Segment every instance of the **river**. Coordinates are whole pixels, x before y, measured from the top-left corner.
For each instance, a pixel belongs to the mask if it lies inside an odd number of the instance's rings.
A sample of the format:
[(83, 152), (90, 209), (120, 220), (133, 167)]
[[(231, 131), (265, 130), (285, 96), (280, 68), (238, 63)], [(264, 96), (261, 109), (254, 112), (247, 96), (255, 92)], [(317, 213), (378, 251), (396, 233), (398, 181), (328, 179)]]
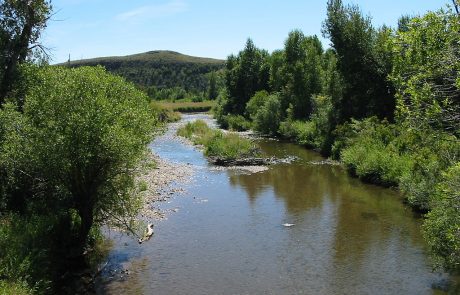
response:
[[(421, 220), (403, 202), (397, 191), (367, 184), (349, 176), (342, 167), (321, 163), (322, 156), (297, 145), (266, 139), (258, 140), (261, 148), (267, 155), (282, 158), (294, 156), (296, 161), (271, 166), (269, 170), (252, 174), (242, 171), (216, 169), (207, 162), (200, 151), (171, 137), (178, 124), (172, 124), (167, 133), (155, 139), (150, 148), (164, 160), (192, 165), (195, 171), (192, 181), (184, 185), (186, 192), (160, 204), (161, 209), (170, 212), (165, 219), (155, 222), (155, 234), (151, 240), (141, 245), (133, 238), (111, 232), (113, 247), (109, 254), (110, 267), (105, 270), (98, 285), (98, 292), (102, 294), (374, 294), (443, 294), (452, 279), (445, 274), (433, 272), (420, 231)], [(183, 122), (198, 118), (211, 119), (206, 115), (184, 115)], [(285, 223), (294, 224), (286, 228)]]

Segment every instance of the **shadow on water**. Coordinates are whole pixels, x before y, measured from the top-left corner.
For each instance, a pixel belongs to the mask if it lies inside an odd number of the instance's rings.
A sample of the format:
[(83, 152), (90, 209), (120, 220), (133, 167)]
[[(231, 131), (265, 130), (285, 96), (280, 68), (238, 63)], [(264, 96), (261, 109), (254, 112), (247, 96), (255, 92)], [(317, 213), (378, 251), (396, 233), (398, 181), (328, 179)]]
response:
[[(151, 145), (160, 156), (172, 161), (192, 164), (198, 168), (193, 182), (186, 186), (187, 195), (174, 198), (171, 202), (160, 205), (163, 209), (179, 208), (178, 212), (155, 225), (156, 231), (152, 240), (141, 247), (123, 239), (115, 243), (112, 257), (121, 256), (122, 268), (128, 268), (130, 273), (126, 278), (106, 283), (101, 293), (106, 294), (401, 294), (444, 294), (450, 283), (459, 280), (442, 273), (432, 272), (420, 231), (420, 221), (409, 208), (403, 205), (401, 197), (396, 191), (366, 184), (348, 176), (341, 166), (311, 164), (322, 159), (319, 155), (296, 145), (269, 140), (260, 140), (260, 147), (267, 155), (281, 157), (294, 156), (298, 159), (290, 164), (273, 165), (269, 170), (253, 174), (230, 171), (214, 171), (206, 162), (201, 153), (169, 137), (168, 133)], [(196, 119), (195, 115), (187, 115), (184, 120)], [(286, 222), (294, 225), (290, 227), (283, 226)], [(451, 292), (456, 292), (456, 287), (451, 287)]]

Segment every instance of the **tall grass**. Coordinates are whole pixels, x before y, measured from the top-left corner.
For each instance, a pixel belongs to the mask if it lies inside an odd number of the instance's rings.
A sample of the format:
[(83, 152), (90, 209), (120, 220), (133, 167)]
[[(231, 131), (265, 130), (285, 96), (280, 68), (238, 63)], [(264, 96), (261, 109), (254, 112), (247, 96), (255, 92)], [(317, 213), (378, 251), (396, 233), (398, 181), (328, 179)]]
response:
[(259, 156), (259, 150), (253, 141), (233, 133), (224, 133), (221, 131), (210, 128), (203, 120), (197, 120), (196, 121), (187, 123), (186, 125), (178, 129), (177, 134), (190, 139), (195, 145), (204, 145), (204, 152), (206, 156), (227, 160), (232, 160), (242, 158)]
[(158, 102), (151, 101), (150, 103), (150, 107), (156, 118), (162, 123), (175, 122), (180, 120), (181, 116), (182, 115), (178, 112), (168, 108), (166, 108), (157, 103)]
[(32, 295), (34, 291), (28, 287), (26, 283), (17, 282), (13, 282), (1, 281), (0, 279), (0, 294), (5, 295)]
[(159, 104), (162, 107), (169, 110), (174, 111), (186, 113), (191, 112), (207, 112), (211, 110), (216, 104), (216, 102), (214, 101), (204, 101), (200, 102), (186, 101), (178, 101), (174, 102), (166, 101), (159, 101), (155, 103)]

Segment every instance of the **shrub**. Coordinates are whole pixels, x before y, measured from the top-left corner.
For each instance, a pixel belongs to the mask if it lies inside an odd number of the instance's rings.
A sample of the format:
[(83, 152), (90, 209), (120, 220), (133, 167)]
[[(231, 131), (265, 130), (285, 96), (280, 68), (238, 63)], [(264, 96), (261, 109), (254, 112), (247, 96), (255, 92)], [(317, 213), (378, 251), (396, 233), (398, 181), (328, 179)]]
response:
[(360, 178), (366, 181), (387, 186), (398, 186), (401, 178), (410, 171), (412, 165), (412, 161), (408, 155), (401, 155), (390, 147), (384, 145), (380, 142), (378, 142), (371, 138), (367, 137), (368, 138), (361, 138), (342, 151), (342, 160), (349, 170)]
[(223, 121), (226, 121), (225, 125), (227, 126), (227, 129), (235, 131), (245, 131), (250, 129), (251, 127), (251, 123), (242, 116), (240, 115), (227, 115), (222, 118)]
[(287, 120), (289, 121), (282, 122), (279, 129), (280, 134), (284, 137), (291, 139), (300, 144), (305, 145), (311, 148), (316, 148), (319, 146), (315, 142), (315, 138), (316, 126), (314, 122), (308, 121), (297, 121)]
[(194, 102), (203, 102), (203, 97), (201, 96), (195, 96), (193, 97), (192, 97), (191, 101)]
[(245, 112), (247, 117), (254, 121), (256, 115), (258, 111), (265, 103), (268, 98), (269, 94), (267, 91), (263, 90), (255, 93), (246, 105), (246, 107)]
[(161, 106), (156, 102), (155, 101), (151, 101), (150, 103), (150, 107), (153, 113), (154, 118), (156, 118), (159, 122), (164, 123), (174, 122), (179, 121), (181, 117), (180, 113), (167, 108), (165, 108)]
[(330, 98), (325, 96), (314, 96), (312, 100), (313, 102), (314, 112), (311, 116), (310, 120), (304, 121), (292, 120), (292, 107), (290, 106), (287, 111), (287, 119), (280, 124), (279, 133), (284, 137), (293, 140), (298, 143), (320, 151), (324, 154), (329, 155), (331, 148), (332, 135), (330, 129), (330, 124), (329, 120), (331, 108)]
[(440, 182), (436, 187), (432, 204), (433, 210), (427, 214), (426, 219), (423, 225), (423, 232), (428, 242), (429, 247), (437, 265), (445, 268), (446, 270), (454, 272), (460, 272), (460, 162), (445, 171)]
[[(58, 259), (62, 259), (62, 257), (54, 257), (50, 255), (50, 251), (56, 253), (51, 242), (54, 238), (52, 234), (60, 234), (52, 229), (55, 221), (52, 216), (40, 217), (35, 216), (27, 219), (15, 214), (9, 214), (1, 217), (0, 222), (0, 248), (2, 251), (0, 254), (0, 277), (9, 281), (9, 287), (7, 288), (6, 283), (0, 283), (7, 290), (29, 290), (33, 289), (42, 292), (48, 289), (50, 282), (56, 275), (56, 269), (52, 264)], [(65, 234), (62, 238), (66, 238)]]
[[(398, 133), (395, 126), (385, 122), (379, 123), (376, 118), (371, 118), (359, 122), (355, 121), (349, 126), (357, 133), (353, 137), (348, 139), (347, 145), (341, 152), (341, 159), (350, 171), (362, 179), (370, 182), (388, 186), (398, 186), (400, 181), (403, 176), (408, 174), (413, 164), (413, 162), (408, 154), (400, 153), (398, 149), (393, 143)], [(353, 133), (348, 130), (348, 134)]]
[(400, 187), (407, 197), (410, 204), (423, 210), (430, 210), (431, 199), (435, 192), (436, 185), (440, 182), (443, 172), (456, 163), (460, 157), (460, 143), (454, 136), (442, 133), (438, 131), (431, 131), (426, 129), (422, 131), (413, 130), (404, 132), (405, 137), (403, 142), (398, 144), (403, 148), (407, 149), (412, 158), (414, 163), (409, 172), (401, 180)]
[(270, 95), (266, 100), (263, 106), (260, 107), (256, 114), (254, 118), (254, 129), (264, 134), (273, 135), (278, 134), (278, 130), (280, 125), (281, 119), (281, 105), (277, 95)]

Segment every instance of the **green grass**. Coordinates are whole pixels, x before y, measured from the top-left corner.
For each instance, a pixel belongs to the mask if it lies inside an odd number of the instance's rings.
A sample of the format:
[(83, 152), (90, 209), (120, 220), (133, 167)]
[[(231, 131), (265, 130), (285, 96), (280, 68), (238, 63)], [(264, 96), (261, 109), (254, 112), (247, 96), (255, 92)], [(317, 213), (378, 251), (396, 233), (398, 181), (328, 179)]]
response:
[(174, 102), (166, 101), (158, 101), (157, 104), (166, 109), (170, 110), (184, 113), (191, 112), (207, 112), (211, 110), (216, 104), (216, 102), (214, 101), (193, 102), (189, 101), (178, 101)]
[(150, 102), (150, 107), (154, 114), (158, 119), (161, 123), (166, 123), (179, 121), (181, 118), (181, 114), (178, 112), (168, 108), (166, 108), (162, 106), (158, 103), (153, 101)]
[(7, 282), (5, 281), (0, 280), (0, 294), (3, 295), (29, 295), (33, 294), (33, 290), (32, 290), (28, 287), (26, 283)]
[(188, 138), (195, 144), (204, 146), (204, 152), (206, 156), (226, 160), (231, 160), (243, 158), (259, 156), (259, 151), (254, 142), (246, 138), (244, 138), (234, 133), (224, 133), (221, 131), (210, 128), (203, 120), (197, 120), (192, 123), (188, 123), (177, 131), (178, 135)]
[(259, 154), (258, 150), (254, 143), (250, 140), (242, 137), (234, 133), (225, 134), (219, 130), (209, 141), (206, 146), (205, 155), (210, 157), (214, 157), (227, 160), (258, 156)]

